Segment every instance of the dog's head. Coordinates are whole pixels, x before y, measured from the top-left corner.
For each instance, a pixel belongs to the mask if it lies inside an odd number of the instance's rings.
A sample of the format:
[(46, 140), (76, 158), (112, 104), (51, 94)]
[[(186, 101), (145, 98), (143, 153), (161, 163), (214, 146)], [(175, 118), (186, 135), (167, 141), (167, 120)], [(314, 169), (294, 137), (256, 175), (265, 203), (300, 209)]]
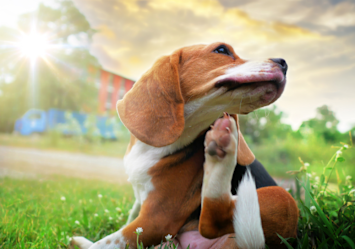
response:
[(190, 130), (189, 136), (195, 136), (204, 130), (225, 112), (237, 114), (246, 114), (258, 108), (271, 104), (279, 98), (285, 88), (287, 65), (283, 59), (270, 59), (250, 62), (239, 58), (230, 45), (223, 43), (214, 43), (209, 45), (198, 45), (186, 47), (177, 50), (168, 56), (164, 56), (157, 60), (151, 69), (147, 72), (135, 83), (133, 87), (117, 105), (117, 111), (122, 121), (134, 136), (144, 143), (157, 147), (161, 147), (174, 143), (186, 130)]

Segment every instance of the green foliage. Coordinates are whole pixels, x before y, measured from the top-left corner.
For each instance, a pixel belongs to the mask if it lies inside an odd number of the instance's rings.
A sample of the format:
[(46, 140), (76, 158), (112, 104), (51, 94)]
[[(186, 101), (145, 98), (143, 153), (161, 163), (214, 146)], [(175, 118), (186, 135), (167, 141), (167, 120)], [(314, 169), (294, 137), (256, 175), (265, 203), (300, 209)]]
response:
[[(299, 170), (292, 173), (297, 175), (296, 180), (296, 191), (294, 195), (299, 204), (300, 212), (300, 217), (298, 227), (299, 234), (297, 239), (282, 240), (290, 248), (355, 248), (355, 191), (352, 176), (346, 175), (344, 171), (339, 169), (340, 165), (344, 163), (343, 153), (349, 152), (345, 150), (353, 150), (353, 148), (347, 144), (343, 144), (331, 158), (319, 176), (315, 173), (309, 173), (312, 168), (308, 163), (304, 163), (301, 159), (302, 166)], [(336, 174), (337, 184), (333, 189), (329, 187), (329, 181), (333, 174)]]
[(278, 110), (276, 106), (271, 106), (273, 107), (267, 108), (259, 109), (248, 115), (239, 115), (239, 121), (242, 132), (247, 142), (254, 144), (260, 144), (266, 140), (272, 140), (276, 138), (284, 137), (292, 131), (291, 126), (283, 123), (282, 120), (286, 114)]
[(304, 133), (314, 133), (321, 137), (322, 137), (328, 142), (334, 142), (340, 139), (341, 139), (341, 133), (337, 130), (337, 126), (339, 122), (336, 118), (334, 112), (330, 110), (328, 106), (324, 105), (318, 108), (317, 109), (317, 113), (316, 117), (302, 123), (299, 130)]

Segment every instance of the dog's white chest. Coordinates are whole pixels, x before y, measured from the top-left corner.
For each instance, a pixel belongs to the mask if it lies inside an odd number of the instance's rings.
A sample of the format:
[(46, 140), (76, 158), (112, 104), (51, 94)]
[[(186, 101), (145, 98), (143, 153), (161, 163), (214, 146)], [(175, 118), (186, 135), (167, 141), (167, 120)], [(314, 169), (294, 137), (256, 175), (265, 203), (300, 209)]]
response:
[(166, 149), (162, 148), (157, 148), (146, 144), (138, 140), (131, 150), (129, 154), (124, 157), (124, 164), (125, 170), (129, 178), (128, 179), (132, 184), (134, 191), (136, 199), (141, 205), (144, 202), (150, 192), (154, 190), (154, 186), (152, 183), (152, 177), (148, 173), (149, 169), (155, 165), (161, 158), (165, 156)]

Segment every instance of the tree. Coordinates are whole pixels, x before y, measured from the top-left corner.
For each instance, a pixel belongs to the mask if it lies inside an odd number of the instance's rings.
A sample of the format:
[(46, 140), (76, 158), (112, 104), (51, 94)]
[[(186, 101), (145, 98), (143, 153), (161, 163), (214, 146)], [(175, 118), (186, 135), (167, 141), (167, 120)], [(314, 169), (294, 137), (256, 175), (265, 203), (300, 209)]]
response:
[(303, 122), (300, 127), (299, 131), (306, 130), (310, 130), (315, 134), (324, 138), (325, 141), (330, 142), (334, 142), (340, 140), (341, 140), (341, 133), (337, 130), (337, 126), (339, 122), (339, 121), (335, 116), (334, 112), (330, 110), (328, 106), (324, 105), (322, 106), (317, 108), (317, 112), (316, 117), (313, 118)]
[(276, 106), (274, 106), (257, 110), (247, 115), (239, 115), (239, 121), (242, 133), (250, 143), (251, 142), (259, 144), (264, 140), (272, 138), (285, 138), (287, 133), (293, 131), (290, 125), (282, 123), (282, 119), (285, 115), (282, 111), (278, 110)]
[(70, 0), (58, 0), (55, 7), (51, 7), (41, 4), (35, 12), (24, 14), (19, 18), (18, 23), (19, 29), (26, 33), (30, 32), (35, 22), (37, 33), (46, 34), (55, 48), (51, 49), (46, 59), (36, 59), (36, 68), (31, 68), (31, 63), (29, 59), (15, 59), (19, 52), (8, 44), (16, 43), (21, 35), (19, 31), (4, 27), (0, 28), (0, 40), (6, 46), (0, 46), (0, 70), (2, 77), (0, 77), (0, 131), (11, 131), (15, 120), (32, 107), (43, 109), (56, 108), (75, 111), (96, 111), (97, 101), (97, 90), (93, 82), (87, 82), (87, 67), (92, 66), (99, 66), (98, 61), (87, 51), (94, 31), (87, 21)]

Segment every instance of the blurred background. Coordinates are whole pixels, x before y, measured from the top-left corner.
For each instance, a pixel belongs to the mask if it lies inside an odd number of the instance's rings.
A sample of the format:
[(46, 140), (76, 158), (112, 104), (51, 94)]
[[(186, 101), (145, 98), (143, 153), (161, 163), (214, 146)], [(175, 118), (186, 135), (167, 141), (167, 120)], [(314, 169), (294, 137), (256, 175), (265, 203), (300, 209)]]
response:
[[(180, 2), (176, 1), (128, 1), (114, 0), (102, 2), (93, 0), (49, 0), (45, 1), (33, 0), (23, 1), (2, 2), (0, 22), (0, 124), (1, 161), (7, 159), (6, 164), (10, 164), (11, 157), (25, 159), (24, 153), (32, 150), (25, 150), (12, 155), (7, 152), (7, 148), (35, 148), (44, 153), (49, 151), (78, 152), (90, 155), (122, 158), (130, 135), (116, 115), (115, 105), (157, 58), (182, 46), (219, 41), (230, 43), (242, 58), (267, 58), (284, 57), (289, 65), (288, 84), (284, 94), (274, 105), (241, 117), (242, 128), (247, 141), (259, 160), (264, 163), (271, 173), (284, 177), (286, 171), (299, 167), (298, 157), (314, 165), (322, 165), (325, 155), (332, 150), (331, 146), (350, 142), (349, 138), (355, 136), (354, 94), (355, 90), (355, 3), (351, 1), (304, 1), (276, 3), (272, 1), (239, 1), (221, 0)], [(7, 166), (2, 162), (3, 174), (12, 174), (14, 166)], [(350, 155), (350, 165), (354, 165), (355, 156)]]

